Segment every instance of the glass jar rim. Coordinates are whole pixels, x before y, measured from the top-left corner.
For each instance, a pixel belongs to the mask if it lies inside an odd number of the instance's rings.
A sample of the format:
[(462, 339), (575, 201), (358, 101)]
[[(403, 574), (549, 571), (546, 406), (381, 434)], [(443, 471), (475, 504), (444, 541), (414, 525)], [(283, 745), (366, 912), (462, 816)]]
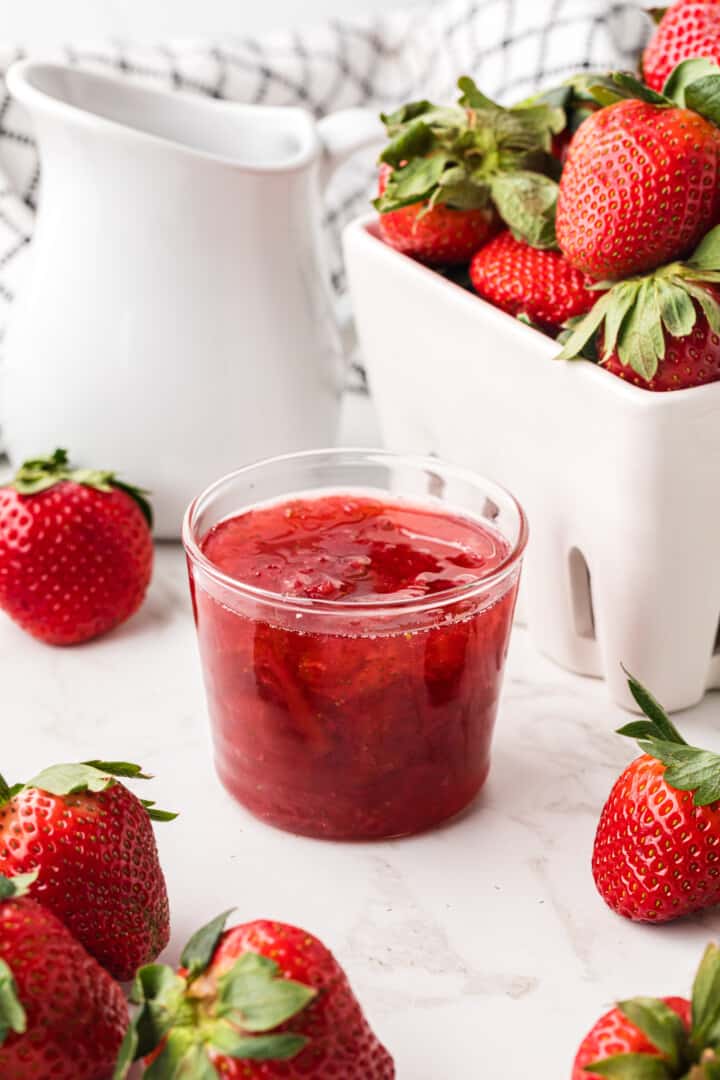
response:
[[(182, 540), (185, 551), (190, 560), (217, 584), (257, 602), (297, 612), (347, 616), (386, 610), (407, 613), (424, 612), (474, 598), (490, 590), (507, 578), (524, 553), (528, 537), (527, 517), (519, 501), (503, 486), (464, 466), (456, 465), (435, 457), (398, 453), (380, 448), (340, 447), (293, 452), (254, 461), (228, 473), (212, 483), (193, 499), (185, 512), (182, 529)], [(497, 496), (507, 501), (518, 515), (518, 535), (506, 557), (492, 573), (480, 579), (420, 598), (412, 597), (391, 599), (375, 598), (357, 601), (294, 597), (257, 587), (228, 575), (207, 558), (200, 546), (195, 527), (200, 513), (220, 489), (248, 473), (282, 463), (300, 463), (335, 457), (339, 460), (344, 455), (365, 457), (378, 463), (399, 464), (413, 468), (438, 470), (477, 485), (482, 483), (490, 497)], [(293, 497), (291, 491), (285, 497)]]

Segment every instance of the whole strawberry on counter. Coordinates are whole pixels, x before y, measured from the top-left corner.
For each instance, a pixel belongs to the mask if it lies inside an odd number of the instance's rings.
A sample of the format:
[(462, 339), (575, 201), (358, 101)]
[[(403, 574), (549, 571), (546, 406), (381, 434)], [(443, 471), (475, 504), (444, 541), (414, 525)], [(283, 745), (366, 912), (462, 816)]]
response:
[(606, 292), (595, 294), (598, 298), (589, 313), (571, 323), (569, 335), (559, 359), (572, 359), (581, 356), (597, 357), (606, 370), (640, 387), (654, 391), (671, 391), (685, 389), (720, 380), (720, 229), (719, 225), (707, 235), (687, 261), (669, 264), (643, 276), (633, 277), (617, 283), (605, 282)]
[(379, 227), (382, 238), (394, 248), (432, 265), (465, 264), (485, 241), (505, 222), (517, 235), (537, 247), (553, 246), (558, 164), (552, 155), (553, 137), (565, 127), (565, 114), (561, 108), (543, 103), (504, 109), (481, 93), (469, 77), (458, 80), (461, 96), (456, 106), (438, 107), (427, 101), (413, 102), (382, 118), (391, 141), (381, 155), (379, 195), (374, 204), (380, 214)]
[(37, 877), (29, 887), (30, 895), (58, 916), (86, 949), (116, 978), (122, 981), (132, 978), (138, 966), (155, 958), (169, 942), (169, 910), (167, 893), (151, 822), (169, 820), (176, 816), (156, 809), (152, 802), (142, 801), (116, 778), (147, 779), (138, 766), (125, 762), (94, 762), (51, 766), (26, 783), (10, 787), (0, 776), (0, 873), (10, 877), (35, 872)]
[(639, 997), (620, 1002), (597, 1022), (582, 1042), (575, 1058), (571, 1080), (590, 1080), (598, 1076), (613, 1077), (619, 1080), (716, 1080), (720, 1075), (720, 949), (714, 944), (706, 949), (694, 981), (691, 1001), (680, 997)]
[(589, 89), (604, 107), (583, 121), (571, 142), (560, 182), (556, 220), (557, 241), (562, 252), (575, 267), (596, 279), (617, 279), (648, 271), (688, 254), (720, 219), (720, 71), (705, 61), (693, 60), (677, 67), (661, 95), (621, 72), (598, 80)]
[(129, 1023), (128, 1009), (121, 988), (85, 950), (53, 913), (26, 896), (33, 875), (11, 879), (0, 876), (0, 1075), (6, 1080), (108, 1080)]
[(472, 284), (480, 295), (507, 313), (523, 318), (545, 331), (554, 333), (570, 319), (576, 318), (589, 311), (597, 300), (599, 294), (591, 289), (592, 283), (584, 274), (573, 267), (559, 251), (537, 249), (516, 239), (508, 230), (486, 243), (473, 257), (469, 271)]
[(614, 785), (600, 817), (593, 848), (592, 870), (597, 890), (611, 909), (634, 921), (666, 922), (720, 903), (720, 755), (688, 745), (660, 705), (638, 681), (630, 676), (627, 685), (646, 718), (628, 723), (617, 732), (636, 740), (642, 752), (624, 771)]
[(148, 1080), (180, 1080), (184, 1077), (231, 1080), (268, 1080), (276, 1076), (292, 1080), (394, 1080), (394, 1062), (370, 1028), (344, 972), (327, 948), (311, 934), (286, 924), (261, 920), (223, 930), (230, 911), (223, 913), (193, 936), (182, 953), (180, 972), (155, 964), (139, 970), (130, 997), (139, 1007), (119, 1055), (115, 1080), (125, 1077), (133, 1060), (145, 1058)]
[(644, 80), (654, 90), (661, 91), (674, 68), (682, 61), (692, 58), (705, 58), (720, 64), (720, 3), (716, 0), (680, 0), (669, 6), (662, 16), (656, 29), (643, 54), (642, 69)]
[(112, 472), (71, 468), (66, 451), (58, 449), (51, 457), (24, 462), (11, 484), (0, 489), (0, 607), (26, 631), (44, 642), (57, 645), (75, 644), (99, 636), (129, 618), (141, 605), (151, 578), (153, 556), (151, 511), (144, 492), (118, 480)]

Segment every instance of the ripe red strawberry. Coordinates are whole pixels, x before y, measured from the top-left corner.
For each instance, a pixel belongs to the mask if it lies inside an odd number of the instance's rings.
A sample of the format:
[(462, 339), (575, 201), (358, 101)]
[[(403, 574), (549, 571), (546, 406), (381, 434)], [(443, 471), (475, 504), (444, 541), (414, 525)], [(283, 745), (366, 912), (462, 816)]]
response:
[(614, 1077), (618, 1080), (717, 1080), (720, 1072), (720, 948), (712, 943), (706, 949), (694, 980), (691, 1001), (680, 997), (655, 998), (639, 997), (623, 1001), (599, 1020), (582, 1042), (574, 1062), (572, 1080), (591, 1080), (596, 1076)]
[(654, 391), (670, 391), (690, 388), (720, 380), (720, 229), (719, 225), (708, 234), (687, 262), (669, 264), (648, 275), (619, 282), (602, 295), (584, 318), (571, 324), (572, 331), (559, 357), (569, 360), (590, 351), (589, 358), (599, 358), (608, 371), (640, 387)]
[(597, 829), (592, 856), (592, 871), (598, 892), (613, 911), (635, 921), (665, 922), (720, 903), (720, 756), (688, 745), (660, 706), (632, 676), (628, 687), (648, 719), (630, 722), (618, 732), (636, 739), (644, 753), (629, 765), (616, 782), (603, 809)]
[(24, 896), (28, 880), (0, 878), (0, 1076), (8, 1080), (108, 1080), (129, 1022), (127, 1006), (120, 987), (73, 937), (64, 925), (47, 908)]
[[(425, 201), (381, 214), (378, 225), (382, 239), (397, 250), (432, 265), (461, 265), (467, 263), (472, 256), (499, 227), (499, 219), (492, 205), (482, 209), (455, 209), (439, 202), (430, 209)], [(383, 195), (387, 187), (387, 181), (393, 170), (389, 165), (381, 165), (379, 176), (379, 196)]]
[(507, 230), (492, 240), (476, 253), (470, 265), (470, 276), (473, 286), (480, 295), (511, 315), (521, 315), (548, 330), (558, 329), (570, 318), (577, 317), (589, 311), (598, 298), (598, 293), (590, 291), (591, 282), (568, 262), (560, 252), (536, 249), (516, 239)]
[(58, 449), (51, 458), (25, 462), (12, 483), (0, 490), (0, 607), (25, 630), (46, 643), (61, 645), (80, 643), (106, 632), (131, 616), (141, 604), (151, 577), (153, 556), (150, 509), (142, 491), (116, 480), (113, 473), (69, 468), (66, 452)]
[[(694, 326), (688, 335), (682, 338), (675, 338), (665, 330), (666, 353), (654, 376), (648, 382), (637, 370), (623, 364), (617, 351), (613, 351), (604, 365), (607, 370), (633, 384), (654, 391), (667, 391), (698, 386), (720, 380), (720, 344), (719, 327), (711, 328), (698, 302), (693, 300), (696, 317)], [(708, 286), (707, 292), (715, 301), (720, 312), (720, 288)]]
[(26, 784), (10, 788), (0, 776), (0, 872), (10, 877), (38, 870), (38, 875), (29, 892), (63, 921), (84, 947), (118, 980), (131, 979), (139, 965), (156, 958), (169, 940), (169, 909), (165, 883), (159, 860), (151, 820), (169, 820), (172, 816), (139, 799), (114, 777), (146, 778), (138, 766), (116, 761), (58, 765), (45, 770)]
[(679, 107), (627, 78), (622, 83), (644, 100), (618, 100), (587, 118), (573, 138), (561, 178), (555, 228), (559, 247), (574, 266), (595, 278), (616, 279), (647, 271), (687, 254), (720, 219), (720, 129), (697, 111)]
[[(461, 78), (458, 84), (462, 94), (456, 106), (438, 107), (427, 101), (413, 102), (382, 118), (391, 141), (380, 156), (379, 197), (373, 202), (380, 214), (379, 227), (383, 240), (407, 254), (434, 265), (466, 264), (477, 249), (498, 229), (501, 218), (520, 237), (541, 248), (554, 245), (554, 221), (559, 165), (552, 153), (553, 139), (565, 126), (568, 118), (563, 107), (537, 99), (506, 110), (484, 96), (469, 78)], [(572, 91), (565, 87), (564, 101)]]
[[(606, 1013), (594, 1026), (584, 1039), (575, 1058), (571, 1080), (588, 1080), (600, 1074), (592, 1069), (588, 1071), (587, 1067), (620, 1055), (642, 1055), (642, 1057), (661, 1058), (661, 1052), (641, 1029), (634, 1024), (619, 1006)], [(689, 1032), (691, 1019), (690, 1001), (677, 997), (661, 998), (659, 1004), (664, 1005), (680, 1018), (682, 1028)], [(627, 1007), (632, 1011), (632, 1003), (623, 1003)], [(638, 1080), (642, 1080), (642, 1072), (638, 1071)]]
[(371, 1030), (342, 969), (327, 948), (308, 932), (280, 923), (261, 920), (237, 926), (223, 933), (228, 911), (196, 933), (182, 953), (180, 973), (155, 965), (140, 970), (133, 985), (132, 1000), (141, 1007), (127, 1035), (119, 1061), (117, 1080), (125, 1076), (131, 1062), (144, 1056), (155, 1080), (173, 1080), (182, 1076), (222, 1077), (228, 1080), (271, 1080), (274, 1076), (292, 1080), (394, 1080), (394, 1062)]
[(654, 90), (661, 91), (674, 68), (682, 61), (692, 58), (705, 58), (720, 65), (720, 3), (716, 0), (681, 0), (667, 9), (643, 54), (642, 67), (644, 80)]

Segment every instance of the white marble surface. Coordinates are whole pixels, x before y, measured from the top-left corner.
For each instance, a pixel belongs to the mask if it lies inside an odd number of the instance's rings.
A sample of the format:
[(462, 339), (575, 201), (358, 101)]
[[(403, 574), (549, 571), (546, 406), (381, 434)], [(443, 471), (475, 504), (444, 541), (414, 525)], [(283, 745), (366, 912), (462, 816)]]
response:
[[(0, 713), (5, 723), (1, 771), (13, 782), (52, 762), (100, 757), (135, 759), (156, 775), (144, 793), (182, 814), (176, 822), (156, 827), (173, 909), (172, 961), (192, 929), (220, 910), (235, 904), (239, 921), (264, 915), (297, 923), (320, 935), (343, 962), (375, 1027), (396, 1058), (398, 1080), (562, 1080), (569, 1075), (574, 1050), (586, 1028), (617, 994), (685, 992), (704, 943), (720, 928), (720, 917), (710, 915), (665, 928), (638, 928), (610, 914), (596, 895), (588, 867), (596, 817), (615, 777), (634, 751), (612, 732), (624, 716), (609, 703), (602, 683), (569, 675), (536, 653), (523, 629), (515, 629), (495, 741), (493, 770), (483, 795), (464, 819), (428, 835), (389, 843), (340, 845), (295, 838), (261, 825), (230, 800), (214, 779), (208, 745), (204, 701), (181, 550), (177, 545), (161, 545), (149, 597), (141, 612), (120, 631), (89, 645), (63, 651), (37, 644), (0, 616)], [(679, 718), (690, 739), (720, 749), (717, 695), (710, 695), (701, 707)], [(354, 406), (345, 430), (348, 443), (372, 436), (372, 423)]]

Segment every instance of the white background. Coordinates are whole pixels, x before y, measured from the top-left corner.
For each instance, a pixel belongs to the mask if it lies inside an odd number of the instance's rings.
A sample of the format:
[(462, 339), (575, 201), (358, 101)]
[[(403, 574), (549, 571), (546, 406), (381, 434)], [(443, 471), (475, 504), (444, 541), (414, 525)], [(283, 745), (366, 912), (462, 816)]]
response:
[(2, 5), (1, 34), (4, 42), (22, 41), (32, 45), (57, 43), (69, 40), (116, 35), (136, 38), (179, 37), (228, 32), (244, 34), (285, 26), (306, 24), (328, 16), (344, 16), (401, 5), (402, 0), (273, 0), (264, 3), (257, 0), (6, 0)]

